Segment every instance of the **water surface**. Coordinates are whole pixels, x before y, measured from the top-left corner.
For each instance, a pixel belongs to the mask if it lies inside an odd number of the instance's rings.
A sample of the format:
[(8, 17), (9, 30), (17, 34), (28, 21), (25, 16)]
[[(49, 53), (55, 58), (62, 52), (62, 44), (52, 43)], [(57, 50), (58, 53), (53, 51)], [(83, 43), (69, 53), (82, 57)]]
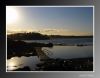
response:
[(49, 57), (54, 58), (60, 58), (64, 59), (77, 58), (90, 57), (94, 56), (93, 55), (93, 46), (54, 46), (53, 48), (49, 48), (45, 47), (42, 49), (46, 49), (52, 52), (52, 54), (48, 55)]
[(55, 38), (57, 39), (44, 40), (22, 40), (29, 43), (32, 42), (45, 43), (53, 43), (54, 45), (59, 44), (69, 45), (82, 44), (92, 45), (93, 43), (93, 38)]

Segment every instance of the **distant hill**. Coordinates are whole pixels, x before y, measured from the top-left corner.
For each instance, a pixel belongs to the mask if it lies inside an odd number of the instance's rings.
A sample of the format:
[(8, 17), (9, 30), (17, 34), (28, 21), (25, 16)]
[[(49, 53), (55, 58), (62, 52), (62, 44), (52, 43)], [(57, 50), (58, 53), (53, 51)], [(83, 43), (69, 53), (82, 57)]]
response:
[(7, 39), (8, 38), (16, 40), (41, 40), (50, 39), (49, 36), (40, 34), (41, 33), (30, 32), (28, 33), (21, 33), (11, 34), (7, 35)]
[(61, 38), (93, 38), (93, 36), (92, 35), (88, 36), (70, 36), (56, 35), (44, 35), (40, 33), (32, 32), (28, 32), (30, 33), (21, 33), (11, 34), (7, 35), (7, 39), (8, 38), (16, 40), (44, 40), (48, 39)]
[(88, 36), (69, 36), (57, 35), (51, 35), (48, 37), (53, 38), (93, 38), (93, 36), (92, 35)]

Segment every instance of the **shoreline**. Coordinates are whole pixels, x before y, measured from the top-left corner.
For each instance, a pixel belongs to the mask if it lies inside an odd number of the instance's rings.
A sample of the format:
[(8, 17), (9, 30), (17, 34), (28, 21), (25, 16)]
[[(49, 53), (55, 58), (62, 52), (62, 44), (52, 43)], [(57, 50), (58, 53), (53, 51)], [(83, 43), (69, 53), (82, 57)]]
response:
[(37, 69), (33, 70), (28, 66), (25, 66), (21, 68), (19, 67), (18, 69), (12, 70), (7, 70), (10, 71), (93, 71), (93, 57), (87, 57), (85, 58), (80, 58), (66, 59), (50, 59), (42, 61), (42, 63), (40, 63), (36, 64), (36, 68)]

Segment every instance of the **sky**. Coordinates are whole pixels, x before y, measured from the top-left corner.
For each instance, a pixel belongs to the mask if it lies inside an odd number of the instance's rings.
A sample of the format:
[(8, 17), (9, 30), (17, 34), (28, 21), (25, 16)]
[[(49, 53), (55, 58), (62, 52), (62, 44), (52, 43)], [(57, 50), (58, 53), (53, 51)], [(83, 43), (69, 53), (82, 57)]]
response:
[[(52, 35), (93, 35), (93, 7), (23, 7), (19, 6), (21, 7), (13, 6), (6, 6), (6, 25), (7, 33), (11, 33), (24, 32), (38, 32), (43, 34)], [(11, 8), (12, 10), (9, 9)]]

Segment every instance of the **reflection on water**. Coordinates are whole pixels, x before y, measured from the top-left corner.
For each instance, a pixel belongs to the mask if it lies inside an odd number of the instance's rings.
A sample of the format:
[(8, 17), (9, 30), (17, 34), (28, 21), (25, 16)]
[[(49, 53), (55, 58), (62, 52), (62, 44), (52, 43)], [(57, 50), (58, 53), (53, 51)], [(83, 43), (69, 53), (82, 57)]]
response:
[[(52, 48), (43, 47), (42, 49), (46, 49), (50, 50), (53, 54), (48, 57), (55, 58), (62, 58), (66, 59), (73, 58), (88, 57), (94, 56), (93, 55), (93, 46), (80, 46), (82, 47), (74, 46), (55, 46)], [(30, 67), (31, 70), (34, 70), (38, 67), (35, 65), (41, 62), (37, 56), (33, 56), (27, 57), (23, 56), (21, 57), (14, 57), (8, 60), (7, 61), (7, 70), (14, 70), (20, 68), (22, 68), (26, 66)]]
[(80, 47), (76, 46), (54, 46), (53, 48), (49, 48), (45, 47), (42, 49), (47, 49), (51, 51), (52, 53), (53, 51), (53, 55), (49, 56), (52, 58), (62, 58), (66, 59), (73, 58), (88, 57), (94, 56), (93, 55), (93, 46), (84, 46)]
[(7, 61), (7, 70), (14, 70), (20, 68), (22, 68), (26, 66), (29, 66), (31, 70), (35, 70), (36, 66), (36, 64), (40, 63), (40, 61), (37, 56), (33, 56), (27, 57), (23, 56), (21, 57), (14, 57), (8, 60)]

